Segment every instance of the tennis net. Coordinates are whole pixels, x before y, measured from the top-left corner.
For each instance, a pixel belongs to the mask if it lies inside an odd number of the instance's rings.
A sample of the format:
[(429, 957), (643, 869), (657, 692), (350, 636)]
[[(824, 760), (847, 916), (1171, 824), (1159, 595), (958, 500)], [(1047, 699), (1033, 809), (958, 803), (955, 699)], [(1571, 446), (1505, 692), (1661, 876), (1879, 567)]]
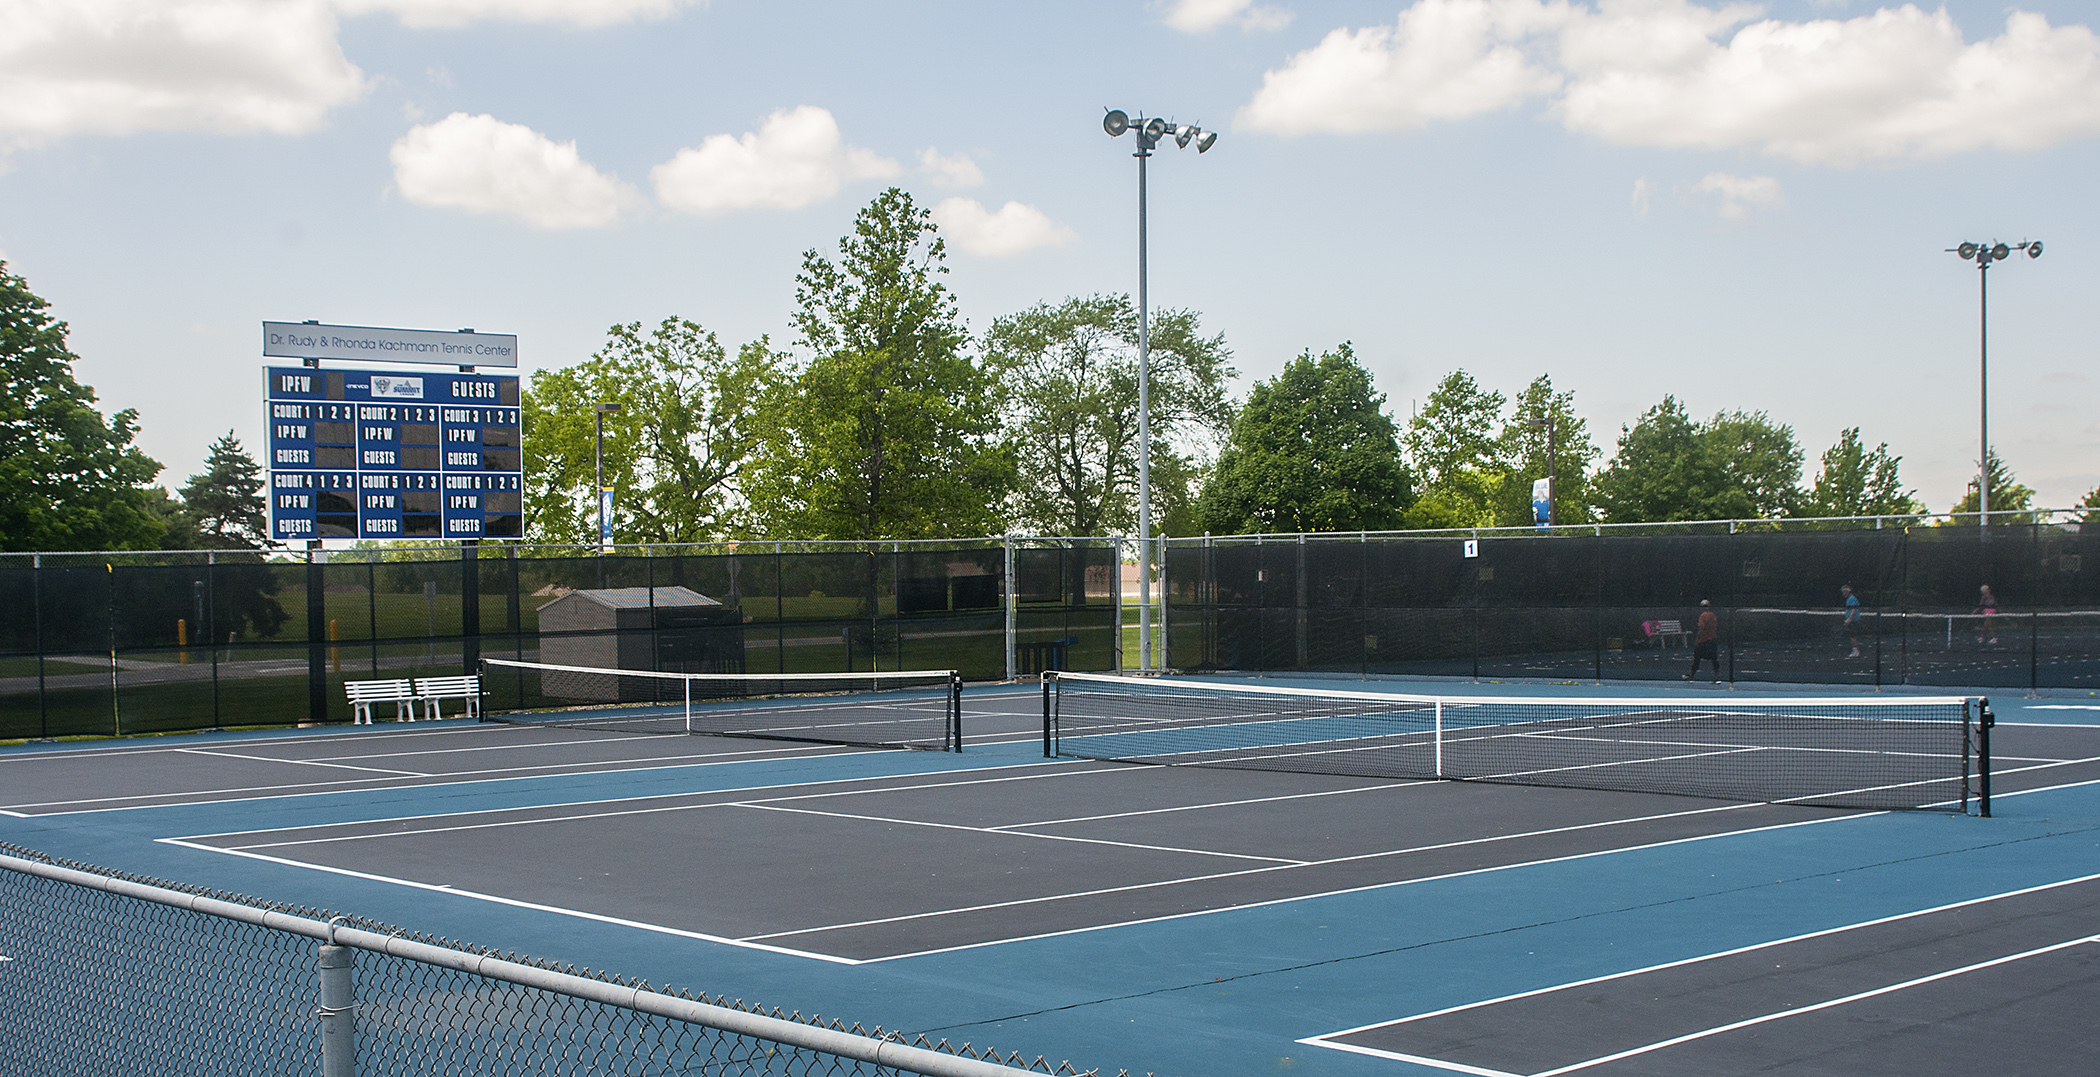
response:
[(592, 667), (483, 658), (485, 691), (499, 700), (515, 695), (520, 708), (484, 711), (487, 719), (504, 722), (645, 733), (741, 736), (849, 745), (961, 751), (960, 673), (952, 670), (849, 673), (690, 673)]
[(1449, 697), (1299, 689), (1059, 672), (1043, 674), (1045, 754), (1130, 762), (1286, 771), (1383, 778), (1448, 779), (1699, 796), (1733, 800), (1862, 808), (1966, 811), (1970, 785), (1970, 702), (1960, 697), (1747, 700)]

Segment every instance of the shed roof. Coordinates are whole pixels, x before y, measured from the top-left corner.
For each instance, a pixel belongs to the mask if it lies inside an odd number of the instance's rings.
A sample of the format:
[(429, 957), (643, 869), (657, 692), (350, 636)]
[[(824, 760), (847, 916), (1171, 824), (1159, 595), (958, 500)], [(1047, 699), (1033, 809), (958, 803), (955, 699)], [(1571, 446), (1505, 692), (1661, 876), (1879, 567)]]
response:
[(683, 586), (635, 587), (577, 590), (564, 597), (581, 598), (610, 608), (623, 609), (658, 607), (719, 607), (720, 602)]

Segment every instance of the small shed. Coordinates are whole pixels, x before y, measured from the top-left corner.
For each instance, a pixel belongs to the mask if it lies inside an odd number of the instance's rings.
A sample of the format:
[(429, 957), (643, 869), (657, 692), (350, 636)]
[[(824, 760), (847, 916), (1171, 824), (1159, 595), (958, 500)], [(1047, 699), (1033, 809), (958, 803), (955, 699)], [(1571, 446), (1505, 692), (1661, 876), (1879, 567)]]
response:
[[(539, 609), (539, 660), (544, 663), (598, 668), (698, 673), (740, 673), (745, 670), (742, 611), (682, 586), (614, 588), (570, 591)], [(641, 702), (684, 698), (681, 684), (671, 680), (546, 671), (541, 674), (541, 693), (551, 699), (588, 702)]]

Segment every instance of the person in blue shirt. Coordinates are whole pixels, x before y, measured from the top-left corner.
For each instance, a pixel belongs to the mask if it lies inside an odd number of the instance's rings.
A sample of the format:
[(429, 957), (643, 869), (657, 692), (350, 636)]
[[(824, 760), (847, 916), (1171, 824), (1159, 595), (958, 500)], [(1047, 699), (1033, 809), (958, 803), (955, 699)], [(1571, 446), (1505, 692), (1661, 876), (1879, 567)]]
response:
[(1843, 625), (1851, 645), (1850, 658), (1858, 658), (1862, 656), (1858, 638), (1859, 627), (1862, 608), (1860, 601), (1848, 583), (1840, 587), (1843, 600)]

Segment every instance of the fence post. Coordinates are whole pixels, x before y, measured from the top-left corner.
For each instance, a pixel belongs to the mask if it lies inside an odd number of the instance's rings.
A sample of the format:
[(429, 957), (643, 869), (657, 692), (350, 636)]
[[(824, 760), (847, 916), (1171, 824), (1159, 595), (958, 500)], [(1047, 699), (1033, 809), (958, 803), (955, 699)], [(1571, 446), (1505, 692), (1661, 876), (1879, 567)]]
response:
[(322, 1029), (322, 1077), (356, 1077), (354, 951), (347, 947), (324, 942), (318, 949), (321, 999), (319, 1013)]
[(1295, 637), (1295, 666), (1302, 671), (1309, 666), (1309, 633), (1308, 588), (1306, 578), (1306, 535), (1301, 533), (1297, 536), (1294, 633)]
[[(1015, 585), (1015, 567), (1016, 557), (1013, 537), (1008, 535), (1003, 537), (1004, 570), (1003, 578), (1005, 659), (1006, 679), (1010, 681), (1018, 679), (1017, 632), (1017, 595)], [(1120, 631), (1120, 604), (1117, 613)]]
[(43, 609), (42, 590), (42, 554), (32, 554), (32, 567), (34, 618), (36, 639), (39, 717), (39, 737), (49, 737), (48, 714), (48, 701), (46, 697), (44, 656), (45, 646), (42, 613)]

